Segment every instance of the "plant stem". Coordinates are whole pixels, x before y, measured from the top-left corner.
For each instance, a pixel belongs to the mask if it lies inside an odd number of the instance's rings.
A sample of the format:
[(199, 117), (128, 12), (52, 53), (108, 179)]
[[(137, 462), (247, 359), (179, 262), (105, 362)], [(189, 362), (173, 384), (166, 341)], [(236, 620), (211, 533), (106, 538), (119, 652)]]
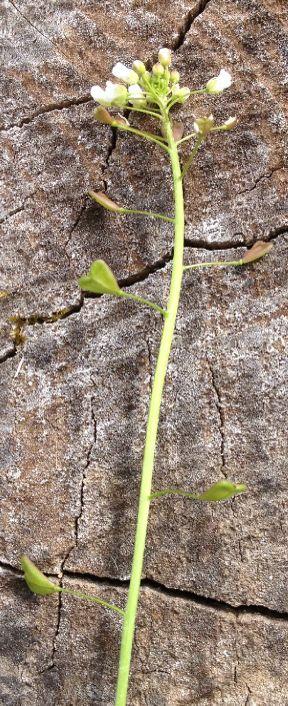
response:
[(146, 114), (147, 115), (157, 118), (161, 120), (162, 118), (161, 114), (156, 112), (136, 107), (135, 106), (133, 107), (129, 105), (129, 107), (127, 107), (127, 111), (133, 111)]
[(165, 496), (168, 495), (177, 495), (185, 497), (196, 500), (200, 498), (197, 494), (182, 490), (182, 489), (171, 488), (167, 488), (160, 491), (155, 492), (150, 495), (150, 499), (151, 501)]
[(224, 266), (240, 266), (244, 264), (245, 264), (241, 258), (240, 260), (234, 261), (218, 261), (208, 262), (198, 263), (190, 265), (184, 265), (183, 268), (184, 271), (195, 269), (203, 267)]
[(159, 139), (155, 137), (150, 133), (144, 132), (137, 129), (129, 126), (123, 125), (119, 123), (117, 126), (118, 129), (125, 132), (126, 131), (145, 139), (156, 144), (161, 147), (167, 152), (169, 152), (169, 150), (168, 145), (164, 144), (165, 143), (161, 141), (159, 141), (163, 139), (159, 136)]
[(142, 215), (153, 218), (157, 218), (163, 220), (167, 222), (174, 222), (174, 217), (170, 217), (163, 214), (158, 213), (149, 211), (133, 209), (129, 209), (124, 207), (121, 209), (121, 213), (126, 214), (137, 214)]
[(196, 136), (196, 133), (194, 132), (192, 132), (181, 139), (177, 141), (177, 146), (178, 146), (183, 143), (191, 139)]
[(201, 134), (197, 139), (189, 157), (184, 165), (181, 175), (183, 180), (193, 161), (201, 146), (204, 139), (204, 138)]
[(153, 302), (150, 301), (135, 294), (122, 290), (121, 289), (119, 293), (118, 291), (118, 295), (127, 299), (131, 299), (135, 301), (150, 307), (151, 308), (152, 308), (163, 315), (163, 316), (167, 316), (167, 311)]
[(163, 114), (163, 121), (167, 136), (173, 177), (175, 208), (175, 224), (174, 253), (171, 283), (166, 316), (163, 327), (161, 340), (154, 378), (149, 411), (142, 473), (134, 551), (128, 597), (123, 625), (117, 687), (116, 706), (126, 706), (130, 666), (143, 564), (149, 512), (152, 478), (162, 395), (174, 331), (180, 296), (183, 268), (184, 232), (184, 204), (181, 171), (177, 146), (173, 137), (172, 127), (167, 112)]
[(97, 597), (92, 596), (88, 594), (61, 587), (59, 587), (61, 593), (65, 593), (69, 595), (96, 603), (108, 609), (118, 613), (123, 616), (125, 615), (125, 611), (117, 606), (109, 603), (104, 600)]

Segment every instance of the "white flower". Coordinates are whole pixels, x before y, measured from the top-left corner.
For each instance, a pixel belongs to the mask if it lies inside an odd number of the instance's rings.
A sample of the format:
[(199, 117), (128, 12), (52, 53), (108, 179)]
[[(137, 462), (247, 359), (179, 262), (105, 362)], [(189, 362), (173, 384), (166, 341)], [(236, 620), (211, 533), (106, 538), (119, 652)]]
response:
[(123, 107), (127, 102), (127, 89), (123, 85), (117, 84), (107, 81), (105, 91), (99, 86), (92, 86), (91, 91), (92, 98), (102, 106), (108, 106), (115, 105), (113, 106)]
[(139, 79), (138, 74), (134, 71), (125, 66), (123, 63), (119, 62), (113, 67), (112, 72), (112, 74), (117, 78), (128, 84), (135, 84), (137, 83)]
[(105, 101), (105, 92), (100, 86), (96, 85), (91, 88), (91, 95), (94, 100), (95, 101), (100, 103), (103, 101)]
[(140, 107), (145, 105), (146, 104), (146, 100), (144, 94), (142, 90), (138, 84), (134, 84), (130, 86), (129, 86), (128, 90), (129, 102), (136, 106)]
[(164, 66), (168, 66), (171, 64), (172, 60), (171, 50), (167, 48), (161, 48), (158, 53), (158, 61)]
[(232, 79), (230, 73), (224, 69), (221, 69), (219, 75), (210, 79), (206, 85), (206, 89), (207, 93), (214, 94), (218, 94), (230, 86), (232, 82)]

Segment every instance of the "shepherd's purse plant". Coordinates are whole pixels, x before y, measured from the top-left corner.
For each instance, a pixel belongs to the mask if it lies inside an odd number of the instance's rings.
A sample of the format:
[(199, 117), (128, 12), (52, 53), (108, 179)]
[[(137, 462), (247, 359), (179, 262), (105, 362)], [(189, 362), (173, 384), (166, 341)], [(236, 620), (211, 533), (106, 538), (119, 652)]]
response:
[[(183, 125), (171, 117), (171, 108), (185, 103), (196, 94), (218, 96), (231, 85), (231, 75), (224, 69), (199, 89), (192, 89), (180, 85), (179, 72), (171, 67), (172, 58), (170, 49), (162, 48), (158, 54), (158, 60), (149, 72), (142, 61), (136, 59), (131, 70), (121, 63), (117, 63), (112, 70), (113, 75), (119, 82), (107, 82), (105, 90), (98, 86), (93, 86), (91, 90), (92, 97), (98, 104), (94, 114), (96, 119), (102, 123), (152, 143), (170, 160), (174, 193), (174, 216), (131, 208), (117, 204), (106, 193), (90, 191), (90, 197), (103, 207), (117, 214), (137, 214), (169, 222), (174, 228), (173, 264), (168, 301), (162, 306), (128, 291), (121, 289), (111, 269), (103, 260), (94, 260), (88, 273), (80, 278), (79, 284), (82, 290), (100, 295), (105, 294), (132, 299), (136, 302), (154, 309), (156, 315), (161, 316), (163, 324), (160, 344), (153, 382), (148, 417), (131, 576), (127, 602), (124, 610), (101, 599), (58, 586), (45, 577), (26, 555), (22, 557), (22, 566), (27, 584), (35, 594), (48, 595), (55, 592), (64, 592), (94, 601), (106, 609), (116, 611), (123, 622), (115, 706), (125, 706), (127, 701), (130, 667), (143, 565), (150, 503), (158, 501), (168, 495), (180, 496), (199, 502), (214, 502), (226, 500), (246, 490), (245, 485), (233, 483), (227, 479), (220, 480), (201, 493), (176, 487), (152, 489), (152, 481), (161, 403), (180, 297), (183, 275), (197, 268), (221, 266), (241, 266), (261, 258), (271, 249), (271, 244), (259, 241), (239, 260), (203, 262), (191, 265), (184, 263), (184, 212), (183, 181), (198, 152), (209, 136), (216, 132), (226, 133), (236, 126), (236, 117), (228, 117), (224, 123), (217, 125), (212, 114), (194, 119), (193, 131), (185, 136)], [(131, 125), (128, 120), (134, 112), (153, 119), (155, 123), (155, 132), (143, 131)], [(182, 144), (192, 143), (192, 150), (182, 165), (181, 152)], [(118, 114), (119, 109), (126, 112), (126, 116)]]

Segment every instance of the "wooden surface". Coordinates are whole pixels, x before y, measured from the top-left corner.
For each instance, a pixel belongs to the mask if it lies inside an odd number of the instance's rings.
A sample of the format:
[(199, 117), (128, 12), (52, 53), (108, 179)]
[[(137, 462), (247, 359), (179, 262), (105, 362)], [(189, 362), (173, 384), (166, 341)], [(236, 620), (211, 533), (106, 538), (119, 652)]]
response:
[(143, 307), (106, 297), (82, 299), (76, 282), (94, 258), (105, 258), (119, 279), (133, 291), (162, 303), (168, 294), (173, 232), (169, 224), (104, 213), (85, 196), (89, 188), (104, 190), (121, 204), (172, 213), (172, 198), (168, 163), (154, 148), (97, 124), (92, 117), (91, 85), (111, 78), (111, 68), (116, 61), (153, 60), (160, 46), (171, 45), (184, 85), (198, 87), (225, 67), (233, 74), (233, 86), (220, 97), (202, 97), (182, 107), (186, 131), (191, 131), (194, 116), (212, 113), (220, 120), (236, 114), (240, 121), (236, 131), (210, 139), (186, 181), (186, 262), (239, 258), (256, 239), (273, 240), (273, 250), (261, 261), (242, 269), (218, 269), (186, 274), (163, 402), (154, 489), (169, 485), (198, 490), (225, 476), (248, 485), (248, 493), (224, 504), (206, 505), (171, 497), (153, 503), (128, 706), (285, 706), (288, 702), (287, 677), (287, 244), (288, 240), (285, 101), (287, 4), (279, 0), (212, 0), (204, 2), (88, 2), (4, 1), (3, 6), (3, 97), (1, 113), (2, 179), (0, 290), (8, 294), (0, 299), (1, 503), (1, 636), (0, 703), (6, 706), (113, 706), (121, 624), (116, 616), (66, 597), (35, 598), (19, 578), (19, 555), (25, 551), (44, 570), (71, 586), (124, 603), (129, 579), (147, 412), (161, 326), (159, 317)]

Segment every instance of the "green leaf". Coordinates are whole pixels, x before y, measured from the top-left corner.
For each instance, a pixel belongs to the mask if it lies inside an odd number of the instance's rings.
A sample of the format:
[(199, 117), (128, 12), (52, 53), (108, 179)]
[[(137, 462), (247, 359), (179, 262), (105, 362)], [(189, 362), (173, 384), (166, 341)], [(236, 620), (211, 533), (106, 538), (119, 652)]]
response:
[(36, 566), (26, 555), (21, 557), (21, 566), (24, 572), (24, 578), (30, 590), (35, 594), (44, 596), (60, 592), (61, 588), (56, 585), (49, 580)]
[(82, 290), (99, 294), (113, 294), (117, 296), (121, 296), (121, 290), (113, 273), (105, 261), (99, 259), (93, 262), (87, 275), (83, 275), (79, 280), (79, 285)]
[(197, 497), (198, 500), (217, 502), (219, 501), (228, 499), (236, 495), (246, 491), (246, 486), (243, 484), (235, 484), (228, 480), (224, 479), (215, 483), (208, 489)]

